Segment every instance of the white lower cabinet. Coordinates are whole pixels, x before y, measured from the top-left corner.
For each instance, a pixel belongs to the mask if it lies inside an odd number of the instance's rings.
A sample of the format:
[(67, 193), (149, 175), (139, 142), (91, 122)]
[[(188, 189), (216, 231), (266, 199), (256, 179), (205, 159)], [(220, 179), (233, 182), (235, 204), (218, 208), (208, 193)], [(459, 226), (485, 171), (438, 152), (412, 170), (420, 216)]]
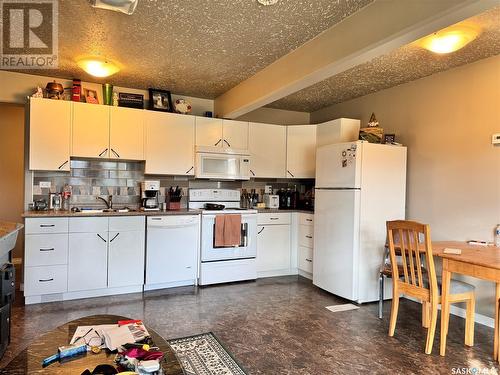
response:
[(144, 230), (140, 231), (116, 232), (109, 232), (108, 267), (108, 276), (107, 283), (108, 287), (117, 287), (137, 285), (142, 285), (144, 281), (144, 247), (145, 241)]
[(313, 269), (313, 250), (314, 240), (313, 236), (314, 228), (313, 224), (314, 214), (299, 213), (298, 236), (298, 270), (300, 275), (312, 279)]
[(106, 288), (107, 282), (108, 234), (106, 230), (99, 233), (95, 232), (85, 233), (69, 233), (68, 290), (69, 291), (79, 291)]
[(26, 218), (26, 224), (24, 270), (24, 292), (26, 304), (97, 296), (142, 291), (144, 280), (145, 234), (145, 216), (130, 216), (128, 217), (90, 217), (54, 218)]
[(291, 269), (290, 265), (291, 257), (291, 245), (290, 238), (291, 234), (290, 213), (278, 214), (273, 214), (271, 218), (275, 218), (276, 224), (269, 221), (270, 217), (269, 214), (259, 214), (258, 218), (257, 253), (257, 258), (256, 260), (258, 277), (265, 277), (285, 275), (290, 273)]

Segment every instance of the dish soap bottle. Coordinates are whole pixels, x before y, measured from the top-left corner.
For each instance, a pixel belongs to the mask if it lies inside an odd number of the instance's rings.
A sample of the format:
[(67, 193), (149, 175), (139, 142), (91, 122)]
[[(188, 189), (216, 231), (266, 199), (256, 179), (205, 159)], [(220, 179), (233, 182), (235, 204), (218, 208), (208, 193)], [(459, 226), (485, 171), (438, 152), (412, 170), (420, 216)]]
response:
[(495, 246), (500, 248), (500, 224), (497, 224), (496, 228), (495, 229), (495, 236), (494, 238)]

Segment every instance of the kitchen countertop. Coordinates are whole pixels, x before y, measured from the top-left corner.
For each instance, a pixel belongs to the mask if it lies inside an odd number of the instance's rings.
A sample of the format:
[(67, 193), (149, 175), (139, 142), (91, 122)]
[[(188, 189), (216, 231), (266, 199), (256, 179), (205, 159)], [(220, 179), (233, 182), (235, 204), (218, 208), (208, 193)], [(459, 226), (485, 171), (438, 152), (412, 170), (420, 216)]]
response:
[(191, 209), (179, 209), (181, 210), (153, 211), (140, 211), (118, 212), (87, 213), (83, 212), (75, 212), (59, 210), (60, 211), (47, 210), (49, 211), (25, 211), (22, 215), (22, 217), (27, 218), (50, 217), (101, 217), (130, 216), (154, 216), (177, 215), (197, 215), (201, 213), (201, 210)]
[[(177, 215), (196, 215), (201, 214), (201, 210), (184, 208), (180, 210), (154, 211), (140, 211), (118, 212), (89, 213), (65, 211), (61, 210), (57, 211), (50, 210), (44, 211), (25, 211), (22, 215), (23, 218), (55, 217), (104, 217), (127, 216), (154, 216)], [(314, 211), (302, 209), (258, 209), (258, 213), (301, 213), (314, 214)], [(0, 236), (1, 238), (2, 222), (0, 222)]]
[(1, 239), (6, 236), (15, 231), (19, 229), (18, 228), (17, 223), (9, 222), (0, 220), (0, 239)]

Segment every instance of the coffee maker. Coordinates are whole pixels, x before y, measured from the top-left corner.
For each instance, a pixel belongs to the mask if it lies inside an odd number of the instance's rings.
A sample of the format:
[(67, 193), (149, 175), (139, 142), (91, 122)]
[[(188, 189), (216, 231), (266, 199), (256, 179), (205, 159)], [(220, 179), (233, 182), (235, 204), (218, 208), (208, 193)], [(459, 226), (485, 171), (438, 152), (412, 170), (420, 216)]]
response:
[(141, 182), (141, 206), (144, 211), (159, 211), (159, 197), (160, 181), (150, 180), (145, 181)]

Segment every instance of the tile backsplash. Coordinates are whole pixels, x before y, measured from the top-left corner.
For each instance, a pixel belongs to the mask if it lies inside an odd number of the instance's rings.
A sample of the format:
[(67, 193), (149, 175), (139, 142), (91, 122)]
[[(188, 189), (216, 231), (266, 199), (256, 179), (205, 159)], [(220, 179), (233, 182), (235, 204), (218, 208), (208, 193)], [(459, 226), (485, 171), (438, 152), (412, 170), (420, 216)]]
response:
[[(272, 185), (274, 189), (296, 187), (302, 193), (309, 189), (313, 188), (314, 180), (261, 179), (253, 179), (249, 181), (223, 181), (197, 180), (193, 177), (175, 176), (157, 176), (144, 174), (144, 162), (75, 158), (70, 161), (71, 172), (47, 172), (35, 171), (33, 177), (33, 200), (48, 199), (48, 193), (61, 192), (66, 183), (72, 187), (71, 207), (103, 207), (103, 202), (96, 199), (96, 196), (106, 197), (112, 194), (114, 206), (136, 208), (140, 206), (140, 182), (145, 179), (160, 180), (160, 202), (165, 202), (165, 192), (171, 186), (178, 186), (184, 188), (186, 193), (181, 202), (181, 207), (187, 207), (187, 188), (222, 188), (239, 189), (243, 188), (249, 190), (256, 189), (259, 194), (266, 184)], [(40, 188), (40, 182), (50, 182), (51, 188)]]

